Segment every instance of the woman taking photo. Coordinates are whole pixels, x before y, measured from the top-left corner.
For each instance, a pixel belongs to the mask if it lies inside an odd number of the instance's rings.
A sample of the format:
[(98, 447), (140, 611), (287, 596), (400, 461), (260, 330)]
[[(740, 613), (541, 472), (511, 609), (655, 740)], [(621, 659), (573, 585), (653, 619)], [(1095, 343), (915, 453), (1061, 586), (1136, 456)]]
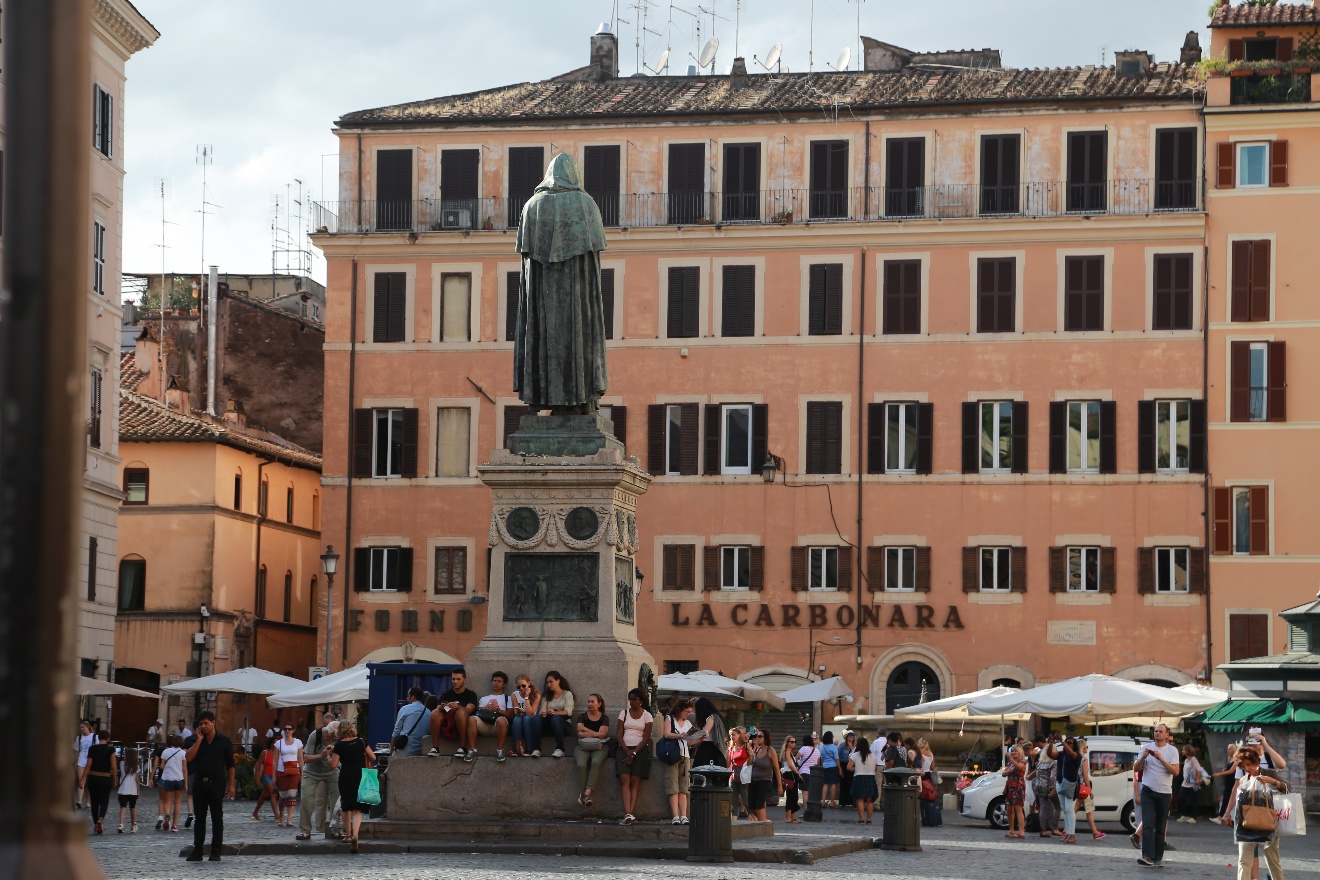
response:
[(540, 693), (531, 680), (529, 675), (524, 673), (517, 676), (515, 697), (516, 703), (512, 725), (514, 740), (513, 756), (523, 756), (540, 757), (541, 723), (540, 715), (542, 698)]
[(764, 731), (752, 729), (749, 735), (749, 748), (748, 761), (751, 766), (751, 780), (748, 790), (748, 805), (750, 817), (756, 821), (767, 821), (766, 808), (771, 795), (783, 794), (783, 782), (780, 770), (778, 756), (769, 741), (769, 737)]
[(569, 719), (573, 716), (574, 698), (568, 683), (559, 672), (553, 670), (546, 673), (545, 682), (545, 694), (541, 711), (542, 721), (542, 733), (549, 731), (555, 739), (556, 748), (551, 757), (558, 758), (564, 757), (565, 738), (570, 728)]
[(609, 737), (609, 729), (603, 699), (599, 694), (591, 693), (587, 700), (587, 710), (577, 719), (576, 732), (578, 744), (574, 754), (578, 772), (580, 793), (578, 803), (585, 808), (593, 805), (592, 792), (596, 786), (601, 768), (608, 754), (604, 746)]
[(1253, 748), (1244, 745), (1234, 753), (1234, 761), (1244, 774), (1237, 780), (1229, 798), (1235, 841), (1238, 845), (1237, 880), (1250, 880), (1256, 869), (1257, 847), (1264, 851), (1259, 853), (1266, 861), (1270, 877), (1274, 880), (1283, 880), (1284, 876), (1281, 860), (1277, 830), (1272, 827), (1268, 830), (1245, 828), (1247, 808), (1251, 805), (1268, 805), (1274, 793), (1287, 793), (1288, 785), (1273, 775), (1275, 771), (1262, 772), (1260, 754)]
[(665, 765), (665, 789), (672, 815), (671, 825), (689, 825), (688, 807), (691, 760), (688, 739), (695, 727), (689, 718), (693, 710), (693, 701), (689, 699), (678, 699), (665, 717), (663, 738), (677, 740), (680, 758), (676, 763)]
[(788, 735), (783, 741), (780, 752), (782, 761), (780, 769), (785, 797), (785, 814), (787, 823), (797, 824), (802, 820), (796, 819), (796, 814), (800, 808), (799, 795), (799, 789), (802, 781), (797, 769), (795, 754), (796, 748), (796, 738)]
[(634, 821), (640, 781), (649, 777), (650, 759), (650, 745), (654, 718), (644, 707), (645, 693), (639, 688), (634, 688), (628, 692), (628, 707), (620, 713), (616, 729), (618, 744), (615, 756), (615, 771), (620, 783), (622, 804), (624, 813), (620, 825), (631, 825)]
[(872, 824), (875, 802), (879, 793), (876, 781), (876, 774), (878, 763), (878, 755), (872, 751), (867, 737), (862, 737), (857, 740), (857, 744), (849, 759), (849, 768), (852, 774), (852, 785), (851, 796), (857, 812), (859, 824)]
[(805, 737), (802, 745), (799, 749), (796, 762), (801, 782), (799, 789), (801, 797), (801, 807), (805, 812), (809, 803), (809, 782), (812, 769), (820, 760), (820, 751), (815, 740), (813, 732)]
[(259, 820), (261, 806), (269, 800), (275, 819), (280, 820), (278, 800), (275, 790), (275, 784), (279, 751), (277, 738), (270, 738), (267, 743), (266, 747), (257, 757), (254, 763), (254, 769), (261, 787), (261, 792), (257, 803), (252, 814), (252, 820)]
[(350, 721), (341, 721), (338, 730), (338, 737), (329, 760), (329, 767), (339, 770), (338, 787), (344, 824), (345, 838), (350, 844), (350, 853), (359, 853), (358, 836), (365, 806), (357, 801), (363, 767), (375, 767), (376, 757), (373, 751), (357, 734), (356, 725)]
[(1025, 799), (1025, 785), (1026, 763), (1020, 746), (1013, 745), (1006, 755), (1006, 767), (1001, 771), (1006, 777), (1004, 789), (1005, 802), (1008, 813), (1009, 831), (1005, 836), (1009, 838), (1025, 838), (1025, 819), (1023, 807)]

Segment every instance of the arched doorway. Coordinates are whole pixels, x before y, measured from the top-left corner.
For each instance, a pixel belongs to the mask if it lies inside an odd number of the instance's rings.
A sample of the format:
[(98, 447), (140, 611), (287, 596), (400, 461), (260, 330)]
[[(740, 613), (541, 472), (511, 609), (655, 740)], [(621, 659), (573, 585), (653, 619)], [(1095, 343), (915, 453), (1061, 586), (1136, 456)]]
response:
[(941, 698), (939, 678), (931, 668), (925, 664), (917, 661), (909, 661), (900, 664), (890, 673), (886, 687), (886, 703), (885, 714), (892, 715), (898, 709), (936, 700)]

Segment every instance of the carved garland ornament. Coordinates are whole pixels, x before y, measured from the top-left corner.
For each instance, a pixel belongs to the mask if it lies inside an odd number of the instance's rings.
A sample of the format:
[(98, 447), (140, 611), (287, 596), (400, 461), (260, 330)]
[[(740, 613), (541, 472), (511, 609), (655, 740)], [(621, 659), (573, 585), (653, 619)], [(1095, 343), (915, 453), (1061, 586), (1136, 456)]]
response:
[[(603, 541), (630, 556), (636, 552), (638, 544), (635, 521), (630, 515), (623, 523), (607, 506), (589, 507), (578, 505), (553, 508), (538, 506), (519, 505), (492, 509), (488, 545), (495, 546), (502, 542), (512, 549), (522, 551), (530, 550), (543, 543), (550, 547), (563, 546), (575, 550), (589, 550)], [(597, 525), (594, 533), (578, 538), (571, 534), (566, 520), (580, 507), (596, 515)], [(534, 511), (539, 519), (537, 530), (521, 538), (511, 534), (508, 521), (511, 513), (522, 510)]]

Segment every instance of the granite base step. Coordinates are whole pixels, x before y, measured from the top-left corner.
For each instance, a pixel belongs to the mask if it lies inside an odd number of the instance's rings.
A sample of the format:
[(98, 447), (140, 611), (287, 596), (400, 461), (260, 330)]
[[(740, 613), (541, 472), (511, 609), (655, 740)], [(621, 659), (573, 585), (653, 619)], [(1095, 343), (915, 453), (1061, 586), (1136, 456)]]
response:
[[(476, 841), (502, 840), (561, 842), (603, 841), (632, 843), (642, 842), (680, 843), (686, 848), (690, 826), (676, 826), (666, 822), (638, 822), (628, 826), (619, 825), (616, 820), (567, 822), (496, 821), (482, 820), (433, 822), (383, 819), (363, 821), (360, 831), (361, 840), (417, 841), (458, 840)], [(734, 841), (774, 835), (773, 822), (734, 822), (731, 829)]]

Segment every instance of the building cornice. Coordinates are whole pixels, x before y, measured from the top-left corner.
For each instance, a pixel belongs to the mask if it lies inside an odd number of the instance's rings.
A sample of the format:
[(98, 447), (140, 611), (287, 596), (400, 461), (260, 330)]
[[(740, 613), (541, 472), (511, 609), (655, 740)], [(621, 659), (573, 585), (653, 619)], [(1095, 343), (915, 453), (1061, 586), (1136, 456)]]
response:
[(129, 3), (119, 0), (93, 0), (93, 18), (96, 23), (102, 26), (109, 35), (116, 39), (128, 56), (151, 46), (161, 35), (148, 20)]

